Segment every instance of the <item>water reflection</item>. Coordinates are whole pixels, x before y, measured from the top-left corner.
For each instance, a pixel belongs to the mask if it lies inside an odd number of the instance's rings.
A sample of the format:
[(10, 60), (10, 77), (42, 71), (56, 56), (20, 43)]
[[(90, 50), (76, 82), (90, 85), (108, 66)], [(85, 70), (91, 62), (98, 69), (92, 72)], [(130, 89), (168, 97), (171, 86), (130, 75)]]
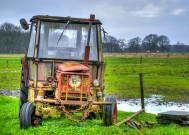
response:
[[(161, 112), (174, 110), (175, 111), (189, 111), (189, 104), (182, 104), (171, 102), (163, 103), (163, 96), (157, 95), (151, 95), (151, 97), (149, 98), (145, 98), (145, 112), (155, 114), (157, 114)], [(118, 110), (120, 110), (128, 112), (136, 112), (140, 110), (141, 108), (141, 103), (140, 99), (131, 99), (127, 101), (118, 101)]]

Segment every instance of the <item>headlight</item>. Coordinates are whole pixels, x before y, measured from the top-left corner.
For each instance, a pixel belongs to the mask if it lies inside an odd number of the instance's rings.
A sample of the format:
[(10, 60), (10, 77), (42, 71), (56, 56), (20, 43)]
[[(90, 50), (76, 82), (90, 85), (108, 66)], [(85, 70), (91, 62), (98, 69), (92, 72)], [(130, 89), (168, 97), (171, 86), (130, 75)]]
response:
[(69, 85), (72, 87), (79, 87), (81, 84), (81, 80), (80, 76), (76, 75), (72, 75), (69, 80)]
[(93, 79), (93, 86), (97, 87), (98, 85), (99, 87), (99, 82), (96, 78), (94, 81)]
[(52, 76), (48, 76), (50, 77), (47, 77), (47, 80), (48, 84), (53, 84), (54, 82), (54, 78)]

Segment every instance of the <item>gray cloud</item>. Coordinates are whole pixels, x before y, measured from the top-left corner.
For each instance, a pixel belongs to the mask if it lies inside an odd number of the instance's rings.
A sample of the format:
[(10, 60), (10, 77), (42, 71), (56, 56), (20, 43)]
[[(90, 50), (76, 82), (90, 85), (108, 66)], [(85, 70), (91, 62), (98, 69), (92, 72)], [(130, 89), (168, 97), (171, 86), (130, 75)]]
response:
[(143, 9), (129, 12), (133, 15), (135, 15), (141, 17), (153, 17), (151, 18), (156, 17), (160, 16), (159, 15), (160, 9), (159, 7), (152, 4), (147, 4), (149, 5), (146, 5)]

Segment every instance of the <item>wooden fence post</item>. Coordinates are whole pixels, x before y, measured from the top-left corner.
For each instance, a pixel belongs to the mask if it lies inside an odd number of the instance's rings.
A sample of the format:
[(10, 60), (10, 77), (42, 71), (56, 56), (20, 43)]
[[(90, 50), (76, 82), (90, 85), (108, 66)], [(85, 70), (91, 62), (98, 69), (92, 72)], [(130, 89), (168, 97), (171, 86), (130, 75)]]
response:
[(6, 62), (6, 72), (8, 72), (8, 59)]
[(141, 99), (141, 109), (144, 109), (145, 111), (144, 102), (144, 96), (143, 83), (143, 74), (141, 73), (139, 74), (140, 78), (140, 85)]

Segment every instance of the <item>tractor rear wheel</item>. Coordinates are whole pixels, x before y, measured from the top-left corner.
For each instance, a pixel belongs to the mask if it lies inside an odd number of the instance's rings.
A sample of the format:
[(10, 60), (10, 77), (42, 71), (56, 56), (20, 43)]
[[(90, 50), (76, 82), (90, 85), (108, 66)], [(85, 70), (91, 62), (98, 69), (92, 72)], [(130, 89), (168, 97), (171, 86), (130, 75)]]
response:
[(35, 103), (27, 102), (23, 104), (20, 111), (20, 128), (22, 128), (26, 129), (33, 126), (40, 126), (42, 123), (42, 118), (38, 116), (35, 115), (35, 111), (36, 107), (35, 108), (34, 104)]
[(20, 95), (19, 108), (19, 113), (20, 115), (20, 111), (23, 104), (27, 102), (28, 96), (28, 91), (26, 87), (21, 87), (20, 91)]
[(19, 107), (18, 116), (20, 119), (20, 113), (22, 105), (27, 102), (28, 96), (28, 90), (24, 85), (24, 80), (23, 73), (22, 71), (21, 77), (20, 90), (20, 94)]
[(117, 105), (116, 98), (112, 96), (107, 97), (105, 98), (105, 102), (112, 102), (112, 105), (104, 105), (103, 116), (103, 121), (104, 125), (109, 126), (114, 124), (115, 122), (116, 124), (117, 118)]

